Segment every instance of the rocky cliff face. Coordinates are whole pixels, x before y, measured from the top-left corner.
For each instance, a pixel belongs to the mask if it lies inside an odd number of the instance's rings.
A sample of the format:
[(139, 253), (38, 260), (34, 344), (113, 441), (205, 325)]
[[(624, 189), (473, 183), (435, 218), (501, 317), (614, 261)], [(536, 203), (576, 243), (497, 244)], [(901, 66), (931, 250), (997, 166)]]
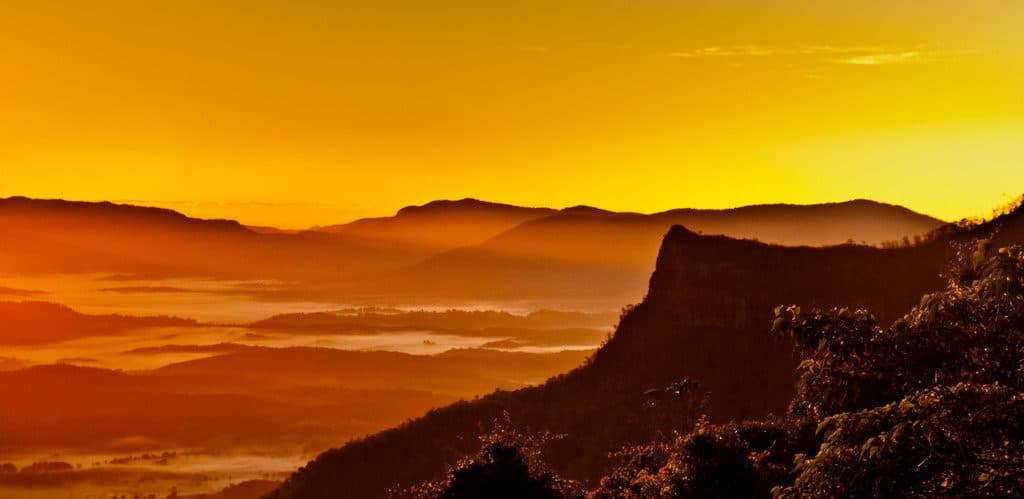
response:
[(752, 417), (771, 412), (782, 413), (794, 392), (796, 359), (790, 345), (767, 334), (775, 306), (794, 303), (806, 308), (844, 306), (871, 310), (884, 323), (895, 319), (915, 304), (921, 295), (942, 285), (939, 274), (950, 254), (946, 243), (888, 250), (850, 245), (822, 248), (773, 246), (752, 241), (702, 236), (676, 225), (665, 237), (646, 299), (625, 318), (610, 342), (598, 352), (590, 369), (612, 376), (629, 372), (631, 384), (640, 386), (661, 383), (681, 376), (696, 379), (710, 392), (710, 417), (719, 420)]

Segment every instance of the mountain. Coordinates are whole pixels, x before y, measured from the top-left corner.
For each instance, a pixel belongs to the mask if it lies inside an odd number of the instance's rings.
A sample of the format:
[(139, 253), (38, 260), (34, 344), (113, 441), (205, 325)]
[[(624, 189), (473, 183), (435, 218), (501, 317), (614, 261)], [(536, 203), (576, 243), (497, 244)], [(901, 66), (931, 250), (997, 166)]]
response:
[(0, 297), (26, 298), (37, 295), (46, 294), (45, 292), (36, 290), (30, 290), (0, 286)]
[(326, 300), (364, 304), (395, 303), (464, 303), (468, 301), (520, 301), (563, 308), (613, 309), (641, 298), (661, 236), (675, 223), (694, 231), (787, 244), (820, 246), (852, 240), (876, 243), (929, 232), (942, 222), (900, 207), (865, 201), (818, 205), (765, 205), (723, 210), (674, 210), (657, 214), (617, 213), (584, 206), (563, 209), (529, 208), (473, 200), (439, 201), (400, 210), (395, 216), (360, 220), (343, 225), (298, 232), (246, 227), (234, 221), (194, 219), (170, 210), (117, 204), (10, 198), (0, 200), (0, 230), (6, 237), (0, 248), (0, 273), (110, 273), (153, 278), (178, 276), (282, 281), (281, 289), (259, 291), (294, 300)]
[(564, 210), (557, 215), (527, 222), (494, 237), (479, 246), (478, 251), (496, 254), (540, 256), (549, 259), (578, 261), (573, 257), (584, 244), (604, 251), (590, 255), (592, 263), (615, 263), (647, 266), (657, 251), (661, 236), (673, 225), (681, 225), (695, 232), (711, 235), (724, 235), (738, 239), (753, 239), (772, 244), (791, 246), (826, 246), (853, 242), (865, 245), (874, 245), (927, 233), (943, 225), (942, 221), (912, 211), (903, 207), (866, 200), (855, 200), (846, 202), (808, 205), (777, 204), (748, 206), (721, 210), (679, 209), (647, 215), (631, 213), (616, 213), (577, 208)]
[(148, 277), (191, 276), (260, 279), (344, 279), (414, 263), (427, 255), (420, 253), (410, 254), (403, 248), (341, 236), (316, 232), (288, 233), (251, 230), (234, 221), (194, 219), (170, 210), (121, 204), (42, 200), (13, 197), (0, 200), (0, 230), (4, 235), (4, 244), (0, 246), (0, 273), (122, 273)]
[(479, 243), (527, 221), (557, 214), (557, 210), (546, 208), (531, 208), (467, 199), (452, 201), (443, 200), (433, 201), (421, 206), (409, 206), (401, 209), (393, 217), (366, 218), (345, 224), (313, 228), (315, 230), (379, 241), (384, 241), (421, 247), (438, 252)]
[(883, 324), (893, 321), (917, 302), (921, 295), (944, 285), (940, 276), (952, 254), (952, 244), (994, 234), (996, 245), (1024, 241), (1024, 208), (970, 230), (948, 225), (916, 246), (887, 249), (848, 245), (817, 248), (776, 246), (754, 241), (702, 235), (676, 225), (663, 239), (645, 300), (624, 314), (614, 336), (584, 365), (541, 386), (490, 395), (439, 409), (406, 424), (326, 452), (291, 476), (270, 498), (383, 497), (390, 487), (437, 478), (455, 461), (473, 452), (487, 423), (507, 411), (515, 425), (567, 435), (545, 448), (545, 458), (561, 476), (587, 481), (601, 476), (608, 466), (607, 453), (629, 443), (641, 443), (688, 428), (682, 415), (651, 405), (645, 393), (687, 378), (697, 380), (702, 388), (697, 397), (709, 396), (708, 414), (717, 421), (781, 413), (794, 393), (797, 359), (789, 343), (768, 336), (773, 307), (782, 304), (821, 307), (854, 305), (872, 310)]
[(404, 272), (404, 277), (388, 284), (400, 292), (413, 295), (452, 293), (491, 299), (505, 299), (523, 296), (548, 298), (571, 297), (599, 300), (619, 304), (633, 301), (642, 294), (663, 234), (675, 224), (699, 233), (717, 234), (790, 246), (828, 246), (852, 241), (875, 245), (926, 234), (942, 225), (941, 221), (897, 206), (862, 200), (814, 205), (758, 205), (725, 210), (704, 210), (682, 209), (653, 214), (615, 213), (581, 207), (563, 210), (555, 215), (530, 220), (476, 245), (460, 248), (432, 257)]
[(62, 305), (46, 302), (12, 302), (0, 301), (0, 345), (34, 345), (58, 342), (100, 335), (115, 335), (129, 330), (150, 327), (176, 326), (181, 327), (198, 326), (197, 321), (173, 317), (134, 317), (118, 315), (89, 315), (80, 313)]

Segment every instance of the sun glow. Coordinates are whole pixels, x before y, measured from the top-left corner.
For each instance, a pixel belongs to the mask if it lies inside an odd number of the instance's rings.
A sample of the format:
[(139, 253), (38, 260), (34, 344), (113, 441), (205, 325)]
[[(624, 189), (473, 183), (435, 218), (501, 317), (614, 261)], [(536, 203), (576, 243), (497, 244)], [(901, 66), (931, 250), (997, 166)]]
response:
[(1023, 114), (1024, 53), (1014, 23), (1024, 7), (1004, 2), (909, 2), (853, 8), (800, 0), (769, 8), (759, 2), (559, 1), (494, 2), (389, 0), (385, 2), (157, 2), (139, 6), (124, 2), (8, 2), (0, 7), (1, 78), (0, 195), (127, 201), (168, 207), (202, 217), (234, 217), (251, 224), (303, 227), (389, 213), (404, 205), (469, 196), (517, 204), (563, 206), (585, 203), (619, 210), (654, 211), (682, 206), (723, 207), (762, 202), (808, 202), (867, 197), (893, 201), (948, 220), (982, 213), (999, 201), (992, 193), (1016, 194), (1024, 180), (1018, 130)]

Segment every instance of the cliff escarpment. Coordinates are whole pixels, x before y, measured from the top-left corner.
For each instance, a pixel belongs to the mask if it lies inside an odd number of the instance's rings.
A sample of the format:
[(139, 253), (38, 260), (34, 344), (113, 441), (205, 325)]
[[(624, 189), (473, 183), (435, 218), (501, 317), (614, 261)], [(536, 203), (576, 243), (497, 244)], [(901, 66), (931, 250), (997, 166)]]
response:
[(596, 355), (590, 369), (609, 383), (622, 383), (621, 378), (628, 378), (626, 388), (653, 385), (683, 377), (697, 379), (710, 394), (709, 416), (714, 420), (739, 419), (784, 411), (795, 390), (795, 368), (799, 360), (793, 356), (791, 344), (773, 338), (767, 333), (776, 305), (796, 304), (806, 308), (844, 306), (872, 310), (884, 324), (895, 319), (912, 307), (920, 295), (943, 285), (940, 273), (951, 255), (948, 242), (936, 242), (912, 248), (883, 249), (850, 245), (823, 248), (778, 246), (717, 236), (701, 236), (677, 225), (665, 237), (645, 300), (624, 318), (613, 338)]

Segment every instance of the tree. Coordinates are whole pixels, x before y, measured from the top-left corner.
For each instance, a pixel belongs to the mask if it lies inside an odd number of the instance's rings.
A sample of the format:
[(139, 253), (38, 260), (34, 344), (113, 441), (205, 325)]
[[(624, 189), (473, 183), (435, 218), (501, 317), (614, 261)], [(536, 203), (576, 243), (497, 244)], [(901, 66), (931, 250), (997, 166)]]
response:
[(515, 499), (526, 498), (547, 499), (584, 498), (583, 490), (575, 483), (558, 477), (548, 469), (541, 458), (541, 447), (553, 437), (549, 434), (524, 432), (514, 428), (507, 413), (503, 417), (496, 420), (490, 434), (481, 437), (482, 445), (480, 452), (473, 458), (464, 460), (450, 470), (447, 477), (442, 481), (422, 484), (402, 494), (421, 498), (442, 499)]
[(1024, 247), (1003, 248), (991, 257), (987, 242), (960, 249), (959, 265), (951, 269), (947, 290), (922, 297), (921, 304), (888, 328), (879, 328), (870, 313), (843, 309), (803, 312), (798, 307), (778, 308), (773, 329), (794, 339), (806, 359), (801, 365), (802, 376), (789, 413), (799, 435), (815, 443), (805, 453), (796, 455), (795, 483), (775, 490), (778, 497), (832, 497), (975, 496), (1024, 496), (1024, 263)]
[(784, 483), (792, 453), (787, 449), (788, 432), (779, 421), (744, 422), (717, 426), (702, 420), (694, 431), (671, 442), (656, 442), (648, 445), (628, 448), (617, 454), (621, 464), (601, 481), (599, 488), (590, 494), (594, 499), (630, 498), (701, 498), (720, 497), (767, 498), (773, 485)]

